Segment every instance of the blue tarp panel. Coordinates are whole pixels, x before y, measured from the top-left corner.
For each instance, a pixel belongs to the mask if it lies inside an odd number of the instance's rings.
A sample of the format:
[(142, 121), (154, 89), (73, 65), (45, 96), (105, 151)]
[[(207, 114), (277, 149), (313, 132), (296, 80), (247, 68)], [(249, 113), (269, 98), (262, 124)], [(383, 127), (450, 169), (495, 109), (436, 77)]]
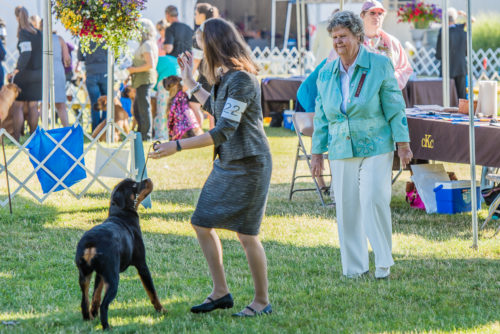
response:
[[(32, 140), (27, 146), (28, 151), (41, 163), (50, 153), (54, 149), (56, 145), (48, 136), (49, 135), (59, 142), (70, 132), (69, 136), (61, 145), (77, 159), (83, 154), (83, 131), (80, 125), (72, 125), (74, 126), (48, 130), (38, 127)], [(48, 169), (60, 180), (75, 163), (75, 161), (59, 148), (53, 154), (43, 165)], [(43, 193), (47, 193), (53, 188), (57, 181), (50, 176), (47, 172), (40, 168), (36, 173), (42, 187)], [(76, 166), (64, 180), (63, 182), (68, 188), (86, 177), (85, 169), (80, 166)], [(30, 158), (33, 167), (36, 168), (40, 165)], [(59, 191), (65, 188), (60, 184), (54, 191)], [(85, 164), (82, 158), (82, 164)]]

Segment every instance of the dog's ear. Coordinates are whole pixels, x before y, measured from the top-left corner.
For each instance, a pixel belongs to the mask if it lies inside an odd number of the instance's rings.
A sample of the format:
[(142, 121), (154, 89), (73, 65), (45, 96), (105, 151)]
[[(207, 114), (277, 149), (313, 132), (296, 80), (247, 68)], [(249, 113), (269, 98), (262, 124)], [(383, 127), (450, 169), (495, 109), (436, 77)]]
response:
[(122, 191), (121, 192), (119, 188), (112, 193), (111, 200), (111, 206), (116, 206), (122, 209), (125, 209), (127, 204), (127, 200)]

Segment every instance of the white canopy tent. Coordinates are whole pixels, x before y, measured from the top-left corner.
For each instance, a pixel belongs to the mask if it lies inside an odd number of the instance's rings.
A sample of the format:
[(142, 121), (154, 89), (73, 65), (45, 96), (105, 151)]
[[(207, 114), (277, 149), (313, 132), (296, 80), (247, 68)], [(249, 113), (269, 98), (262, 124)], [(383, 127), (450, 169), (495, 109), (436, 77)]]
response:
[[(306, 30), (305, 17), (305, 4), (338, 3), (341, 11), (344, 7), (344, 0), (332, 1), (334, 0), (271, 0), (272, 4), (271, 23), (271, 49), (275, 48), (276, 24), (276, 3), (286, 1), (288, 4), (283, 48), (286, 48), (286, 43), (289, 34), (292, 6), (294, 3), (296, 6), (297, 28), (297, 46), (301, 63), (302, 63), (302, 46), (306, 43), (305, 34)], [(469, 127), (470, 161), (472, 212), (473, 248), (478, 248), (478, 233), (477, 210), (475, 203), (477, 203), (476, 184), (475, 136), (474, 125), (474, 114), (473, 103), (469, 103)], [(448, 29), (442, 29), (442, 66), (443, 88), (443, 106), (449, 107), (450, 103), (449, 53), (449, 33)], [(473, 76), (472, 61), (471, 20), (471, 0), (467, 0), (467, 29), (468, 79), (469, 100), (473, 101), (473, 85), (472, 80)], [(442, 27), (448, 27), (449, 23), (447, 12), (448, 8), (448, 0), (442, 0)], [(303, 73), (303, 66), (300, 66), (301, 75)]]

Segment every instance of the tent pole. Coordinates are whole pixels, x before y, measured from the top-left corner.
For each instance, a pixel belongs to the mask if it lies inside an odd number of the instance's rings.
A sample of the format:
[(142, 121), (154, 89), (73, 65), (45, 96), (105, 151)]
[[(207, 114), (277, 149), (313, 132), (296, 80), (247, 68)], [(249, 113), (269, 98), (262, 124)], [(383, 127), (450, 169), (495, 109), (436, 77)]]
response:
[(286, 20), (284, 37), (283, 44), (283, 49), (286, 49), (287, 47), (287, 42), (289, 37), (290, 25), (291, 17), (292, 5), (289, 0), (287, 7), (287, 15)]
[(106, 142), (110, 143), (114, 142), (114, 102), (113, 104), (114, 96), (114, 56), (112, 48), (108, 48), (107, 53), (108, 54), (107, 59), (107, 103), (106, 110), (107, 108), (106, 118), (106, 122), (108, 126), (106, 133)]
[(302, 0), (301, 3), (301, 32), (302, 46), (305, 52), (307, 50), (306, 35), (306, 3), (305, 5), (306, 0)]
[(43, 57), (42, 80), (42, 108), (41, 112), (42, 124), (42, 128), (48, 129), (48, 115), (49, 93), (49, 56), (48, 58), (49, 51), (49, 47), (48, 43), (50, 35), (48, 35), (49, 30), (48, 25), (48, 20), (50, 9), (50, 0), (44, 0), (43, 13)]
[(474, 102), (473, 81), (472, 44), (472, 39), (471, 8), (471, 0), (467, 0), (467, 50), (468, 72), (469, 104), (469, 130), (470, 146), (471, 190), (472, 223), (473, 237), (472, 249), (478, 249), (478, 232), (477, 209), (476, 177), (475, 139), (474, 116), (474, 107), (473, 100)]
[(271, 9), (272, 13), (271, 14), (271, 21), (272, 19), (271, 26), (271, 50), (274, 49), (275, 45), (276, 29), (276, 0), (272, 0)]
[(441, 48), (442, 52), (441, 56), (442, 78), (443, 100), (443, 107), (450, 107), (450, 84), (449, 61), (449, 28), (448, 5), (448, 0), (442, 0), (442, 15), (441, 44)]
[(302, 65), (303, 58), (302, 55), (302, 47), (301, 34), (302, 36), (301, 27), (302, 29), (301, 20), (301, 8), (300, 4), (301, 0), (296, 0), (296, 14), (297, 34), (296, 39), (297, 43), (298, 57), (299, 55), (298, 62), (298, 67), (299, 73), (297, 74), (301, 75), (303, 66)]
[(51, 7), (51, 3), (49, 0), (49, 8), (47, 22), (48, 20), (48, 58), (49, 80), (49, 90), (50, 112), (50, 126), (52, 129), (55, 128), (55, 89), (54, 74), (53, 51), (54, 50), (53, 43), (53, 36), (52, 15), (50, 5)]

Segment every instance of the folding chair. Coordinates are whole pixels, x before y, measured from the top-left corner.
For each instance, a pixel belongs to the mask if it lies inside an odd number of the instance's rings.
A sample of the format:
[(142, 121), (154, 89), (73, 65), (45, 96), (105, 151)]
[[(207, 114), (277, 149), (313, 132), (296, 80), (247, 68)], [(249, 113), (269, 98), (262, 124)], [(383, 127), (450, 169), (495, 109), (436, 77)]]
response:
[[(289, 196), (289, 200), (291, 200), (294, 193), (304, 191), (316, 191), (321, 202), (322, 206), (326, 206), (323, 194), (316, 179), (312, 176), (311, 167), (311, 155), (305, 145), (302, 136), (311, 137), (314, 130), (313, 121), (314, 113), (297, 112), (292, 116), (292, 121), (298, 138), (298, 142), (292, 178)], [(314, 183), (314, 188), (296, 188), (296, 180), (300, 178), (307, 178), (311, 177)], [(306, 161), (310, 174), (308, 175), (297, 175), (297, 166), (299, 161)], [(326, 165), (330, 168), (327, 154), (323, 154), (323, 157), (326, 161)], [(331, 177), (331, 171), (330, 174), (322, 175)]]
[[(500, 194), (498, 194), (490, 205), (489, 208), (488, 215), (481, 227), (482, 230), (486, 225), (492, 218), (496, 214), (500, 216), (500, 209), (498, 209), (500, 204)], [(494, 169), (489, 167), (485, 176), (485, 179), (493, 184), (493, 188), (500, 186), (500, 169), (498, 168)], [(500, 223), (495, 233), (496, 236), (500, 231)]]

